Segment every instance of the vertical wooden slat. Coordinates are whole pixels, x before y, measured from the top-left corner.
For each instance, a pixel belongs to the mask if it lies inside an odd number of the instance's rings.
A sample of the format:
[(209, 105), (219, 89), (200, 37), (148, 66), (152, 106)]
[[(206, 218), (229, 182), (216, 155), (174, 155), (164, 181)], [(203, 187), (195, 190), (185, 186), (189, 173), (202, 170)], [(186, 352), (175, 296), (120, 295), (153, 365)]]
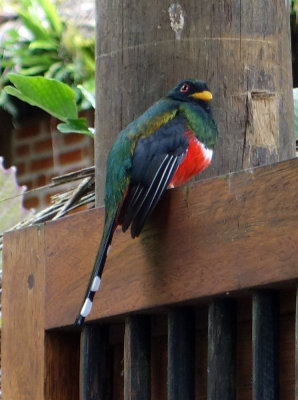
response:
[(131, 316), (126, 319), (124, 345), (124, 400), (150, 400), (151, 394), (150, 371), (150, 363), (151, 321), (150, 317), (146, 316)]
[(109, 327), (100, 325), (86, 325), (81, 334), (81, 346), (80, 369), (80, 400), (108, 400), (110, 397), (110, 390), (111, 376), (109, 362)]
[(279, 388), (278, 367), (278, 343), (279, 311), (279, 305), (278, 294), (272, 291), (265, 290), (256, 292), (253, 297), (253, 332), (252, 336), (253, 340), (253, 400), (277, 400), (279, 396), (278, 392)]
[(236, 398), (235, 366), (236, 364), (236, 305), (234, 301), (230, 299), (214, 299), (209, 306), (208, 323), (208, 394), (207, 396), (208, 400), (232, 400)]
[(195, 396), (195, 386), (194, 382), (195, 372), (195, 319), (193, 310), (185, 308), (177, 308), (177, 309), (170, 311), (168, 317), (168, 400), (194, 400)]
[(295, 321), (295, 400), (298, 400), (298, 287), (297, 285), (296, 294), (296, 302)]
[[(44, 323), (45, 272), (44, 245), (44, 226), (36, 226), (28, 229), (16, 231), (4, 235), (3, 270), (3, 282), (2, 309), (3, 313), (2, 330), (2, 380), (3, 400), (17, 400), (21, 399), (44, 400), (45, 362), (44, 340), (45, 342)], [(66, 399), (60, 396), (61, 400)]]

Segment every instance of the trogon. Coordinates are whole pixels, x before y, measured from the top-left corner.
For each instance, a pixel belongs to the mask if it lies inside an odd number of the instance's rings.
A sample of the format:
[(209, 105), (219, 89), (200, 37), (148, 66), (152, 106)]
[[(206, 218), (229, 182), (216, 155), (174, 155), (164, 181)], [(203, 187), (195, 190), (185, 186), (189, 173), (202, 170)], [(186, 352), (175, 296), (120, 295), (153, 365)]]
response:
[(116, 227), (120, 225), (125, 232), (130, 226), (132, 238), (137, 237), (140, 233), (146, 221), (167, 189), (181, 185), (198, 173), (209, 166), (218, 136), (217, 126), (213, 118), (210, 103), (212, 95), (206, 83), (198, 80), (188, 79), (182, 81), (138, 118), (121, 131), (110, 151), (107, 162), (105, 197), (105, 222), (101, 241), (80, 311), (75, 322), (77, 326), (82, 325), (86, 316), (90, 313), (95, 292), (99, 289), (102, 274), (110, 244)]

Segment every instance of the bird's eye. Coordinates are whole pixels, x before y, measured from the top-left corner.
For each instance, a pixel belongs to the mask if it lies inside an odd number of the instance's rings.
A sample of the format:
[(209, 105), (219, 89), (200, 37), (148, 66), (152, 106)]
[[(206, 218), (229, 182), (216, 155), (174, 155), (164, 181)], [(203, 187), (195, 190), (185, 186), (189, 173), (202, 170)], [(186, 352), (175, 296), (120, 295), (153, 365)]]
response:
[(185, 83), (183, 84), (182, 84), (180, 88), (180, 92), (184, 93), (188, 92), (189, 88), (189, 84)]

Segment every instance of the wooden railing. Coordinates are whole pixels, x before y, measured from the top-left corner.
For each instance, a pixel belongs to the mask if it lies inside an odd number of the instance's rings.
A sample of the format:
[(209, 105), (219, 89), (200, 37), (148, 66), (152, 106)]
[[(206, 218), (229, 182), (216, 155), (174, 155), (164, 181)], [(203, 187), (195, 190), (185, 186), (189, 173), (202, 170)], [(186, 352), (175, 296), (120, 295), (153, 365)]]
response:
[(103, 276), (101, 288), (96, 296), (92, 312), (82, 333), (72, 327), (82, 299), (102, 230), (103, 209), (84, 212), (53, 222), (5, 234), (4, 238), (3, 313), (2, 346), (3, 400), (78, 399), (81, 392), (81, 399), (181, 399), (251, 399), (293, 399), (295, 391), (295, 347), (296, 283), (298, 274), (298, 158), (288, 161), (196, 183), (167, 193), (139, 238), (135, 240), (117, 230)]

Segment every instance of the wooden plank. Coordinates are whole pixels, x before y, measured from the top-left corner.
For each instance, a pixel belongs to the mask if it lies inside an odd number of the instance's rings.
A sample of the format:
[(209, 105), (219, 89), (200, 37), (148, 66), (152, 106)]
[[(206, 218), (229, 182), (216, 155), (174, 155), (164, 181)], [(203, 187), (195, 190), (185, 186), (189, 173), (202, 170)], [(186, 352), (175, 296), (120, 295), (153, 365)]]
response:
[(2, 328), (2, 384), (3, 398), (7, 400), (11, 399), (16, 400), (26, 399), (35, 400), (45, 399), (44, 394), (45, 361), (44, 342), (44, 293), (45, 287), (44, 236), (44, 227), (36, 227), (21, 231), (5, 234), (4, 238), (2, 298), (3, 323)]
[(266, 400), (277, 400), (279, 397), (279, 385), (278, 362), (278, 350), (279, 310), (279, 304), (278, 293), (263, 290), (255, 293), (253, 297), (253, 333), (252, 337), (253, 341), (253, 399), (257, 400), (261, 399)]
[(131, 316), (126, 319), (124, 345), (124, 400), (150, 400), (151, 396), (150, 351), (151, 335), (151, 319), (147, 316)]
[(229, 299), (214, 299), (209, 306), (208, 325), (208, 385), (207, 400), (232, 400), (236, 399), (236, 319), (236, 305), (234, 301)]
[(83, 329), (81, 336), (80, 379), (80, 399), (83, 400), (98, 400), (96, 399), (106, 400), (110, 399), (111, 381), (110, 365), (109, 338), (109, 326), (105, 325), (86, 325)]
[[(132, 240), (129, 233), (123, 234), (119, 228), (116, 232), (103, 276), (101, 288), (95, 298), (90, 320), (119, 315), (139, 310), (192, 300), (253, 287), (295, 280), (298, 276), (298, 188), (297, 184), (298, 158), (284, 162), (232, 174), (169, 191), (162, 200), (140, 238)], [(79, 309), (96, 252), (102, 228), (103, 208), (77, 214), (46, 225), (46, 328), (72, 324)]]
[(195, 400), (195, 318), (194, 311), (183, 307), (170, 311), (168, 317), (168, 400)]

